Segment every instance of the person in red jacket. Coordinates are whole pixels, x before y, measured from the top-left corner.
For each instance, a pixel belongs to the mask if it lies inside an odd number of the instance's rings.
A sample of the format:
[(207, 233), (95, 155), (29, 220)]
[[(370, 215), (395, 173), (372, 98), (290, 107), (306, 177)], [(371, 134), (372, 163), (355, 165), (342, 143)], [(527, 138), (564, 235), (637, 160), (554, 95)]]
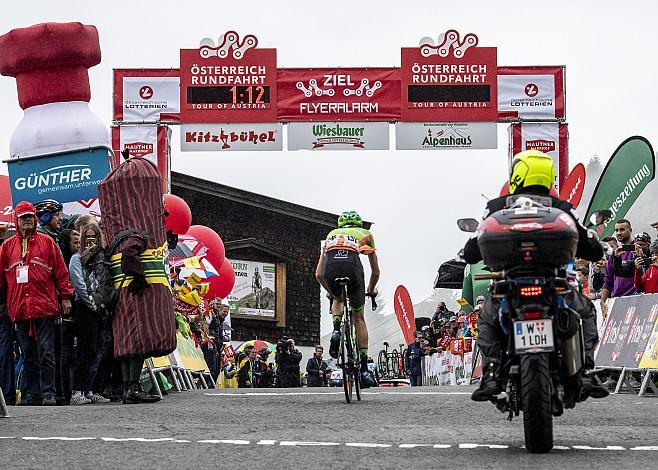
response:
[(658, 239), (651, 244), (650, 248), (651, 264), (645, 269), (642, 256), (635, 259), (635, 273), (634, 282), (636, 290), (643, 293), (658, 293)]
[(7, 303), (10, 319), (16, 324), (18, 336), (25, 357), (24, 370), (26, 381), (26, 389), (23, 393), (23, 399), (27, 405), (55, 405), (55, 366), (54, 343), (54, 319), (60, 315), (58, 292), (61, 298), (61, 309), (66, 316), (70, 312), (73, 289), (69, 281), (69, 275), (60, 251), (52, 238), (36, 231), (37, 221), (35, 207), (31, 204), (22, 200), (15, 208), (17, 234), (5, 241), (0, 248), (0, 288), (7, 287)]

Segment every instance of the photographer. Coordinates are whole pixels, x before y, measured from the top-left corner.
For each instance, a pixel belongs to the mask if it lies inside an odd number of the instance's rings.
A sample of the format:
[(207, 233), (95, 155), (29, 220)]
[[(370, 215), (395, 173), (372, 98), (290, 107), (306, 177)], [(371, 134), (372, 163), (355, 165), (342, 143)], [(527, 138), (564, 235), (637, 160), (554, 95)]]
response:
[(300, 370), (300, 364), (303, 354), (296, 349), (294, 340), (290, 338), (284, 337), (277, 344), (276, 348), (275, 361), (277, 366), (278, 380), (279, 387), (284, 388), (301, 386), (299, 378)]
[(426, 341), (421, 331), (415, 331), (414, 336), (414, 343), (410, 344), (407, 350), (405, 369), (409, 372), (410, 385), (413, 387), (422, 385), (422, 369), (421, 358), (428, 354), (424, 351), (423, 344)]
[(322, 387), (327, 385), (325, 375), (328, 364), (322, 359), (323, 353), (323, 348), (320, 344), (315, 347), (315, 353), (313, 357), (308, 359), (306, 368), (307, 376), (307, 387)]
[(635, 260), (635, 275), (634, 280), (636, 291), (644, 293), (658, 293), (658, 239), (651, 244), (649, 251), (651, 256), (647, 257), (637, 257)]

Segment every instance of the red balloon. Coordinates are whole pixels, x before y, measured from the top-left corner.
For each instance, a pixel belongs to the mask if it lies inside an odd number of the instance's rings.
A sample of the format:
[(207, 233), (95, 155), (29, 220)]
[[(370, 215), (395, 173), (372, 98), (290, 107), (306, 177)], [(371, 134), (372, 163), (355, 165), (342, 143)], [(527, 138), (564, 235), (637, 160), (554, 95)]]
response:
[(502, 187), (499, 194), (500, 197), (509, 195), (509, 181), (506, 181)]
[(219, 276), (213, 276), (208, 279), (209, 285), (209, 289), (207, 294), (207, 298), (219, 297), (223, 299), (229, 295), (235, 284), (235, 273), (228, 259), (224, 259), (224, 261), (218, 270)]
[(225, 259), (225, 248), (222, 240), (216, 232), (208, 227), (200, 225), (194, 225), (189, 228), (186, 234), (195, 238), (207, 248), (208, 252), (206, 256), (213, 266), (216, 267), (222, 266)]
[(164, 194), (164, 208), (170, 213), (166, 218), (166, 231), (170, 230), (175, 234), (181, 235), (186, 233), (189, 230), (192, 219), (192, 215), (189, 205), (181, 198), (172, 194)]

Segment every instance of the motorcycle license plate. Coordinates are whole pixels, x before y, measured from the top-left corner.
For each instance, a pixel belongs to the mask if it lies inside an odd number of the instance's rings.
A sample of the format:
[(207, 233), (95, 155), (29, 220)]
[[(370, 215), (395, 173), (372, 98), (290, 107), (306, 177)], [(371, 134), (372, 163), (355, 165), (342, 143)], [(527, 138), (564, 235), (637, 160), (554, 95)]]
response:
[(554, 348), (554, 341), (552, 323), (551, 319), (539, 319), (535, 320), (518, 321), (514, 322), (514, 339), (515, 349), (517, 353), (553, 352)]

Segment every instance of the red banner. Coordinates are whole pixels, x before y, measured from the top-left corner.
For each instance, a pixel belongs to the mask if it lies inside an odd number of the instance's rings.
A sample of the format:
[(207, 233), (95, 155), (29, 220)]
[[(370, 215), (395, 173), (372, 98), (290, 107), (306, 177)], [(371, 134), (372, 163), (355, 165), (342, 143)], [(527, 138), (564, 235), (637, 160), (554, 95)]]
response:
[(422, 38), (420, 47), (410, 48), (402, 48), (401, 63), (401, 121), (424, 122), (457, 122), (470, 121), (495, 122), (498, 116), (497, 105), (497, 51), (495, 47), (474, 47), (479, 43), (475, 34), (468, 34), (462, 38), (456, 30), (450, 30), (439, 36), (438, 46), (434, 46), (432, 38)]
[(114, 85), (113, 116), (116, 121), (142, 123), (147, 122), (180, 123), (179, 106), (180, 82), (178, 69), (114, 69)]
[(11, 195), (10, 181), (8, 175), (0, 175), (0, 225), (14, 225), (13, 215), (14, 214)]
[(522, 151), (533, 149), (541, 151), (552, 157), (556, 170), (556, 177), (555, 188), (558, 193), (567, 178), (569, 165), (568, 152), (568, 131), (567, 124), (552, 122), (545, 123), (517, 123), (510, 125), (509, 130), (509, 161), (511, 162), (514, 155)]
[(560, 199), (568, 202), (572, 204), (574, 208), (578, 207), (583, 194), (586, 178), (586, 171), (585, 167), (582, 163), (578, 163), (572, 170), (560, 191)]
[(181, 122), (186, 123), (231, 123), (276, 122), (277, 116), (276, 107), (277, 91), (276, 49), (256, 49), (258, 42), (254, 36), (248, 35), (241, 40), (236, 32), (230, 31), (219, 38), (217, 47), (210, 39), (202, 39), (200, 49), (180, 49), (180, 94)]
[(323, 68), (319, 69), (279, 69), (277, 78), (278, 108), (278, 120), (285, 121), (391, 121), (400, 119), (400, 77), (398, 68)]
[(112, 144), (117, 160), (116, 165), (120, 164), (121, 155), (120, 152), (127, 149), (132, 156), (145, 158), (153, 162), (157, 167), (162, 177), (163, 183), (163, 192), (168, 193), (170, 184), (170, 145), (171, 131), (168, 126), (146, 125), (138, 126), (116, 126), (112, 127)]
[(404, 286), (399, 285), (395, 291), (394, 300), (394, 309), (406, 343), (408, 345), (414, 342), (415, 321), (413, 305), (407, 290)]

